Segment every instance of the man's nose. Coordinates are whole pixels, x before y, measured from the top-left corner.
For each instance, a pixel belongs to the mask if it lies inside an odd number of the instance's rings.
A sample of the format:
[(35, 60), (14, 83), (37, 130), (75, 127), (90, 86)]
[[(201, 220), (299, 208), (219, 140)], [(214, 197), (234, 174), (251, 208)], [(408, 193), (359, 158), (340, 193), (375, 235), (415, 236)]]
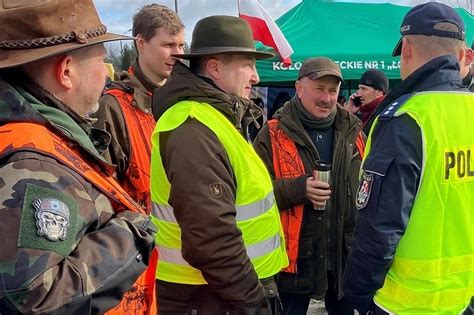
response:
[(258, 73), (256, 69), (256, 68), (255, 64), (252, 69), (252, 74), (250, 80), (253, 85), (255, 85), (259, 83), (259, 77)]
[(321, 100), (326, 102), (330, 102), (331, 100), (329, 91), (323, 91), (322, 93), (321, 91), (320, 98)]

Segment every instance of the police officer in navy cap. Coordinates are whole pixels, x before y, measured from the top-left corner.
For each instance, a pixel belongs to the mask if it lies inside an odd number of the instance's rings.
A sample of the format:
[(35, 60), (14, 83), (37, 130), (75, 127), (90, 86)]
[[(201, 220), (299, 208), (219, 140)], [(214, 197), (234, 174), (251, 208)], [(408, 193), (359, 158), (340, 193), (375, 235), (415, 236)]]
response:
[(401, 57), (401, 77), (403, 81), (386, 96), (382, 111), (375, 121), (369, 137), (358, 190), (355, 197), (359, 215), (355, 233), (355, 240), (347, 262), (343, 286), (345, 297), (363, 314), (461, 314), (467, 307), (474, 291), (474, 98), (461, 83), (459, 60), (463, 60), (465, 52), (465, 30), (462, 18), (450, 7), (440, 3), (430, 2), (413, 7), (404, 17), (400, 31), (402, 36), (392, 55)]

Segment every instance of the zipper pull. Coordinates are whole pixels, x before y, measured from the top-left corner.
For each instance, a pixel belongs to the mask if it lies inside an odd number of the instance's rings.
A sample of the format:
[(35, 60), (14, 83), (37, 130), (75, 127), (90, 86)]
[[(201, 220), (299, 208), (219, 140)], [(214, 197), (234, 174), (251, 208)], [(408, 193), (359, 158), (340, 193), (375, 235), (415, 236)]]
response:
[(253, 111), (250, 109), (249, 111), (255, 126), (258, 129), (262, 128), (261, 127), (257, 120), (256, 119), (253, 114)]

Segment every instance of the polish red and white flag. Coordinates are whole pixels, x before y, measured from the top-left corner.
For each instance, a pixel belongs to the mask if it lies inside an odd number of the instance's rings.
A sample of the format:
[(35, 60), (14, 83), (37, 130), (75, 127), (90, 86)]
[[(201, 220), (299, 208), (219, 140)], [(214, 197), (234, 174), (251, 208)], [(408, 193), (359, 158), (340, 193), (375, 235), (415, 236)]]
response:
[(265, 45), (274, 48), (279, 54), (281, 59), (286, 66), (292, 65), (290, 57), (293, 54), (293, 50), (278, 26), (261, 4), (256, 0), (238, 0), (239, 6), (239, 17), (245, 20), (249, 23), (252, 30), (254, 39), (261, 42)]

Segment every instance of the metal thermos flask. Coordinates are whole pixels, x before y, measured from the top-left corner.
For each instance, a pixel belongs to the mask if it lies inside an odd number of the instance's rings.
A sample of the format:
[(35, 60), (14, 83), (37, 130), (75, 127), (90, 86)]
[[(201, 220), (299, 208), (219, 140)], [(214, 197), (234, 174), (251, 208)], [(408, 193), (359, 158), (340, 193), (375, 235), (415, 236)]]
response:
[[(331, 164), (327, 162), (319, 160), (315, 162), (313, 173), (314, 180), (315, 179), (324, 182), (328, 183), (330, 182)], [(326, 204), (322, 206), (318, 206), (313, 209), (317, 210), (325, 210), (326, 206)]]

